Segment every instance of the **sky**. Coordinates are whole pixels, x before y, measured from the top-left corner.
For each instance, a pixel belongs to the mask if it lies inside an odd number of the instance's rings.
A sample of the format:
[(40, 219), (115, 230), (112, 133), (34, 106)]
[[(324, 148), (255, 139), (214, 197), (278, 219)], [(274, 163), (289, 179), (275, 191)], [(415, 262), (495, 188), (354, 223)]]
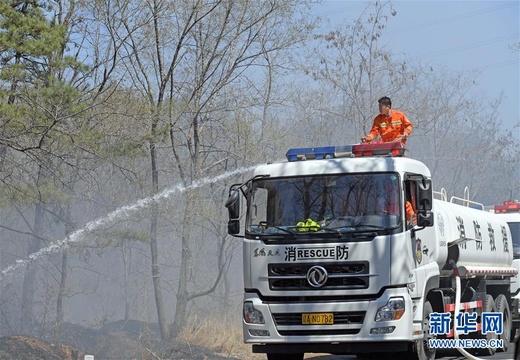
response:
[[(498, 98), (502, 93), (505, 97), (499, 111), (505, 129), (510, 129), (520, 121), (520, 4), (520, 0), (508, 1), (394, 1), (392, 3), (397, 15), (388, 21), (381, 40), (385, 48), (393, 50), (395, 60), (410, 60), (426, 62), (434, 68), (444, 69), (455, 72), (476, 70), (479, 74), (475, 91), (480, 96), (484, 92), (483, 101)], [(341, 0), (328, 0), (314, 8), (315, 13), (332, 24), (341, 24), (347, 19), (357, 19), (369, 3), (367, 1)], [(520, 127), (515, 130), (515, 137), (520, 141)], [(516, 51), (510, 48), (516, 46)]]

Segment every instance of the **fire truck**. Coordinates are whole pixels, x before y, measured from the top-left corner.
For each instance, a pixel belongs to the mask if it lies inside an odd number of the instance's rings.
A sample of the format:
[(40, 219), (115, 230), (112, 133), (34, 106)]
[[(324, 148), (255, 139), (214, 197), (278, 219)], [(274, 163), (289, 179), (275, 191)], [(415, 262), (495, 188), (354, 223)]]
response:
[[(265, 353), (269, 360), (302, 360), (305, 353), (355, 354), (360, 358), (369, 358), (380, 353), (398, 353), (401, 359), (428, 360), (435, 358), (436, 348), (431, 342), (443, 339), (473, 339), (490, 345), (477, 351), (489, 354), (508, 349), (511, 330), (511, 278), (519, 271), (513, 267), (513, 244), (508, 223), (497, 214), (473, 208), (467, 200), (462, 204), (434, 196), (430, 171), (424, 163), (405, 156), (407, 150), (402, 143), (368, 144), (289, 149), (286, 161), (257, 166), (251, 179), (230, 186), (226, 206), (229, 214), (228, 233), (243, 239), (243, 334), (245, 343), (252, 344), (253, 353)], [(499, 315), (503, 329), (483, 330), (490, 315)]]
[[(517, 201), (506, 201), (501, 204), (494, 205), (494, 212), (507, 222), (511, 232), (513, 249), (513, 267), (520, 271), (520, 201), (516, 200)], [(512, 296), (511, 312), (513, 323), (513, 331), (510, 338), (514, 339), (515, 337), (516, 330), (520, 328), (520, 313), (519, 309), (520, 295), (520, 282), (517, 276), (511, 278), (511, 298)]]

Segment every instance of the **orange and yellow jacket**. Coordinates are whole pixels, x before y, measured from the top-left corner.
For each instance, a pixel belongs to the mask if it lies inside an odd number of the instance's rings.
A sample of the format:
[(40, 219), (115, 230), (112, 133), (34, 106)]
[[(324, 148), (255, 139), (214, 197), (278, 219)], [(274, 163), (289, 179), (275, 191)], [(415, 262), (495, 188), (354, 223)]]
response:
[(389, 116), (382, 114), (377, 115), (374, 120), (372, 128), (369, 133), (365, 138), (367, 142), (373, 141), (379, 134), (383, 142), (399, 141), (406, 142), (406, 138), (402, 135), (410, 135), (413, 129), (413, 126), (404, 113), (390, 108), (390, 112)]

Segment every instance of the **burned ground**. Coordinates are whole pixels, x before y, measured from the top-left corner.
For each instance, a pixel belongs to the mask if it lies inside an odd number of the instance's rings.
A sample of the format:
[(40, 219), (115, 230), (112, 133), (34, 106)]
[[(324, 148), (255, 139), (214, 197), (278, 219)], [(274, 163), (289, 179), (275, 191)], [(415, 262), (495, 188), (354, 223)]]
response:
[(56, 345), (42, 341), (42, 340), (24, 336), (9, 336), (0, 338), (0, 360), (74, 360), (83, 359), (84, 355), (77, 350), (63, 345)]
[(6, 336), (0, 338), (0, 360), (83, 360), (86, 354), (93, 355), (95, 360), (128, 360), (132, 359), (147, 360), (157, 359), (166, 360), (208, 360), (241, 359), (231, 354), (219, 354), (212, 350), (202, 346), (178, 341), (159, 341), (156, 325), (131, 321), (129, 322), (118, 322), (109, 324), (100, 329), (93, 329), (77, 325), (65, 324), (62, 333), (61, 345), (55, 344), (49, 340), (43, 340), (21, 335)]

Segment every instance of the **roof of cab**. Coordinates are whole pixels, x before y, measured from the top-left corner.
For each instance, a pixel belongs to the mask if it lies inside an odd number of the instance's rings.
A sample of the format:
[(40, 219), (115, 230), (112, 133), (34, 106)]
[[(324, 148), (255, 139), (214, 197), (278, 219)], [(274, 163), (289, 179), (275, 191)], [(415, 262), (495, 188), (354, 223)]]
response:
[(352, 158), (346, 157), (347, 158), (319, 159), (276, 163), (261, 165), (256, 168), (255, 175), (268, 175), (272, 177), (283, 177), (334, 174), (355, 173), (386, 172), (392, 172), (420, 174), (430, 179), (431, 174), (428, 168), (420, 161), (404, 157), (356, 157)]

